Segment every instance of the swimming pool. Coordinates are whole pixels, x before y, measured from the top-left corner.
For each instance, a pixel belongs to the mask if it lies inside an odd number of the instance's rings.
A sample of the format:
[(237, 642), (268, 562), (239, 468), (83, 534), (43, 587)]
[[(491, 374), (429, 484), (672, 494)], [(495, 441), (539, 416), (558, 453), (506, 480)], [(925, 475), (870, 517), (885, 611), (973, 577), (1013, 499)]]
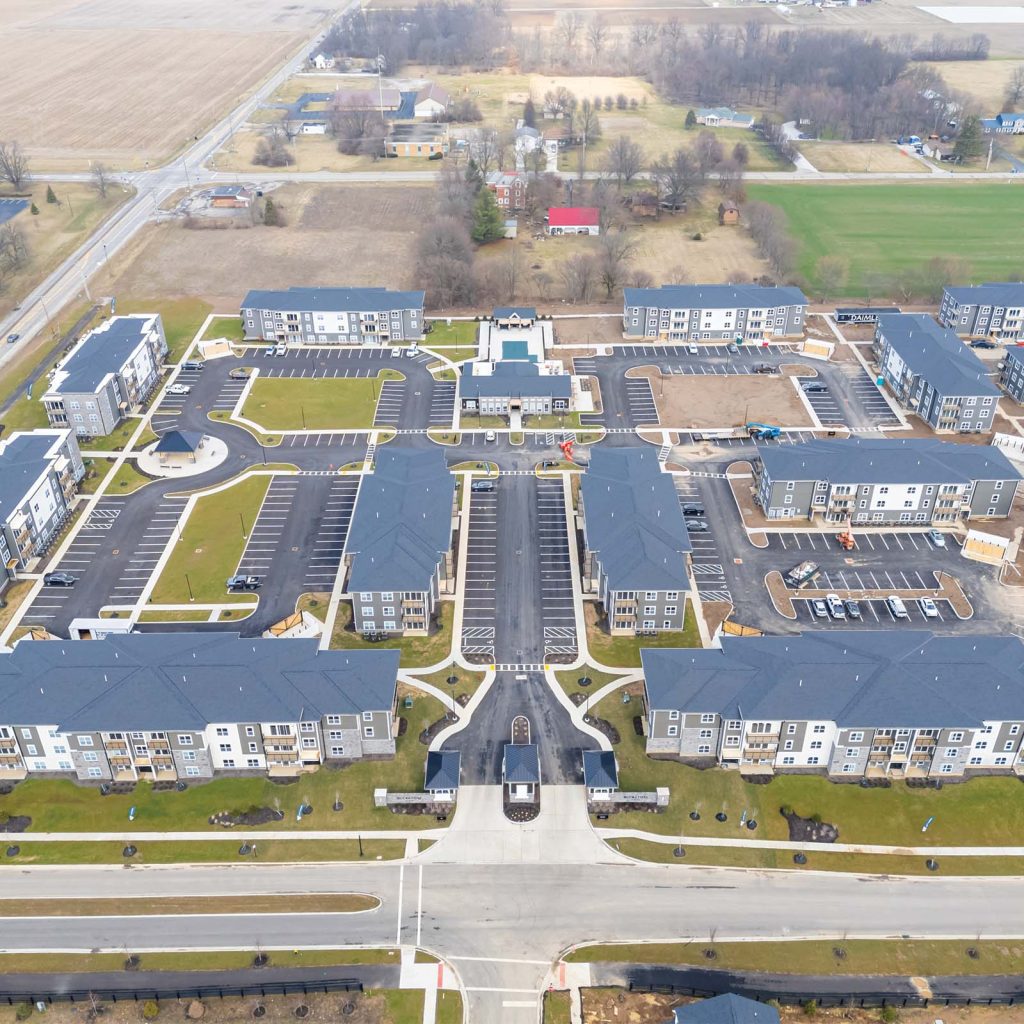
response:
[(529, 354), (529, 345), (527, 341), (519, 340), (510, 341), (506, 340), (502, 342), (502, 360), (511, 360), (537, 362), (537, 356)]

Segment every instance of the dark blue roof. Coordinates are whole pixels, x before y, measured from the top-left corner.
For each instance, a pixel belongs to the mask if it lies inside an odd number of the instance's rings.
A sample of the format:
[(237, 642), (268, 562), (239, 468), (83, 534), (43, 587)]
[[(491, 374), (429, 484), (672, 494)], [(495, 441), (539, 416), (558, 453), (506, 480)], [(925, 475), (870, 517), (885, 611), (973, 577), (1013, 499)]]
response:
[(515, 744), (509, 743), (504, 746), (503, 778), (505, 783), (516, 783), (520, 784), (540, 782), (538, 749), (536, 744)]
[(755, 285), (664, 285), (658, 288), (624, 288), (624, 306), (678, 309), (707, 309), (768, 308), (792, 305), (806, 305), (808, 300), (800, 289), (792, 286), (770, 287)]
[(200, 432), (171, 430), (164, 434), (153, 450), (158, 453), (192, 453), (196, 451), (205, 436)]
[(251, 290), (241, 302), (241, 309), (249, 309), (296, 312), (314, 311), (329, 312), (370, 312), (413, 309), (421, 310), (424, 303), (424, 291), (394, 291), (379, 287), (323, 288), (293, 286), (286, 290)]
[(585, 750), (583, 754), (584, 781), (587, 788), (618, 789), (617, 765), (613, 751), (593, 750)]
[(108, 375), (119, 372), (148, 332), (147, 325), (154, 314), (114, 317), (88, 334), (62, 363), (50, 391), (57, 394), (94, 394)]
[(536, 319), (537, 315), (535, 307), (513, 307), (495, 307), (492, 314), (492, 319), (503, 319), (508, 318), (514, 315), (522, 319)]
[(674, 1024), (779, 1024), (780, 1018), (778, 1011), (771, 1006), (731, 993), (727, 993), (674, 1009)]
[(453, 790), (459, 787), (460, 779), (461, 757), (460, 751), (430, 751), (427, 756), (424, 789), (429, 792), (439, 790)]
[(0, 444), (0, 523), (4, 523), (26, 498), (27, 492), (38, 479), (50, 463), (48, 454), (58, 441), (58, 431), (34, 431), (13, 434)]
[(0, 225), (11, 219), (28, 207), (30, 204), (28, 200), (11, 198), (2, 198), (0, 201)]
[(518, 360), (502, 360), (494, 363), (492, 374), (464, 375), (460, 378), (459, 388), (461, 398), (499, 397), (547, 397), (567, 399), (571, 398), (571, 377), (567, 374), (541, 374), (537, 365), (531, 362)]

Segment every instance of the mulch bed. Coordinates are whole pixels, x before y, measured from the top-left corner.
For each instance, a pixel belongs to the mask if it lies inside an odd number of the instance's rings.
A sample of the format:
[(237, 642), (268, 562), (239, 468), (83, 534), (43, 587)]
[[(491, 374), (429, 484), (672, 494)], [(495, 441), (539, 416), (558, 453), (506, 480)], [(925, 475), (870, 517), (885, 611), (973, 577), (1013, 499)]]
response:
[(511, 802), (506, 798), (504, 802), (504, 813), (509, 820), (518, 823), (526, 823), (534, 820), (538, 817), (540, 810), (540, 801), (539, 797), (532, 803)]
[(431, 724), (419, 734), (419, 742), (429, 746), (435, 736), (454, 721), (447, 713), (445, 716)]
[(245, 811), (225, 811), (212, 815), (208, 820), (209, 824), (229, 827), (240, 825), (249, 827), (261, 825), (283, 820), (285, 816), (283, 812), (270, 807), (261, 807), (259, 808), (251, 808)]
[(607, 720), (591, 715), (586, 715), (583, 720), (589, 725), (596, 729), (608, 738), (612, 744), (618, 744), (621, 740), (621, 736), (616, 726)]
[(0, 833), (20, 833), (26, 831), (30, 826), (32, 822), (32, 818), (28, 816), (16, 816), (12, 815), (0, 824)]
[(782, 815), (786, 818), (788, 824), (790, 841), (799, 842), (834, 843), (839, 837), (839, 831), (836, 825), (825, 822), (815, 822), (808, 818), (804, 818), (794, 812)]

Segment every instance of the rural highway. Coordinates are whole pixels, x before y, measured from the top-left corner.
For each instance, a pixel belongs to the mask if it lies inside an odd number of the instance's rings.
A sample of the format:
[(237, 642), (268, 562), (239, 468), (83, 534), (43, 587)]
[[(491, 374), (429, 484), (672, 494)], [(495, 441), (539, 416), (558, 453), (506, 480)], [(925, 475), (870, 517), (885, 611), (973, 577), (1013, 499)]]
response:
[(158, 930), (147, 917), (6, 919), (2, 951), (148, 951), (173, 949), (335, 947), (342, 945), (417, 944), (450, 960), (467, 991), (471, 1021), (535, 1022), (538, 1001), (557, 956), (569, 946), (593, 940), (701, 940), (753, 937), (939, 937), (972, 939), (1021, 936), (1024, 878), (863, 878), (847, 874), (767, 872), (659, 865), (434, 864), (373, 864), (117, 867), (1, 868), (5, 898), (59, 897), (87, 892), (94, 897), (366, 892), (382, 899), (378, 910), (357, 915), (311, 914), (163, 916)]

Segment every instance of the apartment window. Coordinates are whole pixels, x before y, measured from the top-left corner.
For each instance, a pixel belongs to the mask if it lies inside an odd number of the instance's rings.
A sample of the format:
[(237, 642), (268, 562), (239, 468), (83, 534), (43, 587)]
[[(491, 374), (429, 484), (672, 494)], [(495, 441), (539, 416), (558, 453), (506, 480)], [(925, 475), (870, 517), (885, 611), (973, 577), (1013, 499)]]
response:
[(1018, 734), (1020, 729), (1020, 724), (1013, 724), (1008, 728), (1009, 735), (1014, 736)]
[(818, 750), (822, 749), (822, 741), (811, 741), (810, 746), (811, 750)]
[(715, 720), (715, 714), (702, 714), (700, 720), (702, 724), (713, 724)]
[(670, 721), (677, 721), (680, 716), (680, 712), (677, 710), (669, 710), (668, 716)]
[(330, 748), (332, 757), (344, 757), (344, 746), (335, 745)]
[(311, 722), (302, 722), (300, 725), (301, 732), (306, 733), (313, 733), (315, 730), (315, 724)]
[[(952, 742), (961, 742), (964, 737), (964, 733), (961, 731), (950, 732), (949, 741)], [(930, 731), (929, 734), (934, 735), (934, 731)]]
[(787, 725), (787, 735), (794, 735), (796, 732), (796, 725), (791, 723)]
[(78, 736), (77, 739), (78, 745), (81, 747), (91, 747), (94, 745), (92, 736)]
[(382, 608), (382, 613), (385, 618), (394, 618), (395, 614), (394, 606), (387, 606)]
[(246, 736), (250, 737), (255, 736), (255, 726), (246, 726), (245, 731)]
[(98, 767), (90, 767), (87, 772), (88, 777), (95, 778), (102, 777), (102, 769)]
[(994, 759), (994, 764), (998, 766), (1005, 766), (1008, 762), (1008, 758), (999, 756)]
[(220, 744), (218, 749), (222, 752), (231, 752), (231, 748), (232, 749), (230, 744)]
[(734, 747), (739, 745), (739, 737), (734, 736), (730, 736), (726, 738), (725, 743), (726, 746)]
[(382, 592), (381, 597), (382, 601), (387, 602), (392, 602), (394, 599), (394, 592)]
[(673, 615), (677, 614), (677, 606), (673, 605), (669, 605), (665, 607), (664, 612), (667, 615)]
[(325, 717), (328, 725), (341, 725), (341, 715), (329, 715)]
[(823, 734), (825, 731), (825, 726), (821, 724), (813, 725), (813, 733), (818, 734)]
[(795, 764), (795, 758), (792, 756), (783, 757), (782, 762), (783, 765), (791, 765)]
[(699, 732), (699, 738), (704, 739), (710, 739), (712, 736), (712, 730), (708, 729), (701, 729)]
[(940, 770), (941, 773), (951, 773), (953, 769), (953, 765), (948, 763), (941, 765)]
[(185, 762), (193, 762), (197, 760), (197, 755), (195, 751), (186, 751), (182, 753), (182, 760)]
[(849, 742), (855, 743), (863, 741), (864, 736), (863, 732), (859, 731), (849, 733)]
[(730, 720), (727, 725), (727, 728), (731, 730), (737, 730), (741, 728), (741, 722), (737, 720)]
[(364, 739), (365, 738), (369, 739), (374, 737), (374, 726), (365, 726), (363, 730)]
[(843, 773), (853, 773), (856, 769), (856, 765), (852, 763), (844, 763), (842, 770)]
[(386, 620), (383, 624), (383, 629), (386, 631), (395, 631), (397, 628), (395, 621), (388, 621)]
[(1004, 744), (1004, 751), (1012, 751), (1014, 748), (1014, 743), (1011, 741), (1006, 741)]
[(667, 735), (670, 737), (678, 737), (678, 726), (674, 725), (670, 725), (667, 729)]
[(361, 613), (363, 617), (372, 616), (374, 615), (374, 608), (371, 606), (365, 606), (361, 608)]
[(219, 737), (227, 737), (229, 734), (229, 730), (225, 727), (218, 727), (216, 730), (216, 735)]
[(666, 592), (666, 601), (677, 601), (679, 596), (678, 592), (672, 591)]
[(978, 765), (982, 764), (982, 757), (971, 757), (969, 763), (972, 765)]
[(807, 760), (807, 765), (818, 765), (820, 762), (820, 758), (816, 756), (810, 756)]
[(656, 614), (656, 606), (644, 606), (644, 615), (652, 615)]
[(189, 746), (193, 745), (193, 736), (186, 734), (178, 734), (178, 742), (179, 746)]
[(260, 768), (260, 762), (258, 758), (248, 758), (245, 765), (249, 768)]
[(361, 601), (365, 602), (369, 602), (373, 600), (373, 594), (370, 592), (361, 592), (360, 597)]
[(303, 749), (316, 749), (317, 745), (315, 738), (302, 738), (302, 745)]
[(795, 481), (788, 481), (786, 484), (786, 491), (793, 491), (795, 488)]
[(793, 748), (794, 741), (790, 740), (786, 740), (784, 744), (784, 750), (792, 750)]
[(846, 748), (846, 757), (860, 757), (860, 748)]
[(223, 764), (223, 768), (235, 768), (235, 763), (234, 759), (224, 759)]
[(334, 741), (338, 741), (342, 740), (343, 736), (341, 730), (333, 730), (329, 732), (329, 740)]
[(258, 753), (258, 745), (254, 742), (250, 742), (248, 745), (248, 752), (253, 753)]
[(711, 754), (711, 749), (710, 745), (706, 744), (702, 744), (698, 746), (698, 754)]
[(193, 766), (186, 766), (185, 771), (186, 776), (195, 777), (200, 775), (200, 768)]

